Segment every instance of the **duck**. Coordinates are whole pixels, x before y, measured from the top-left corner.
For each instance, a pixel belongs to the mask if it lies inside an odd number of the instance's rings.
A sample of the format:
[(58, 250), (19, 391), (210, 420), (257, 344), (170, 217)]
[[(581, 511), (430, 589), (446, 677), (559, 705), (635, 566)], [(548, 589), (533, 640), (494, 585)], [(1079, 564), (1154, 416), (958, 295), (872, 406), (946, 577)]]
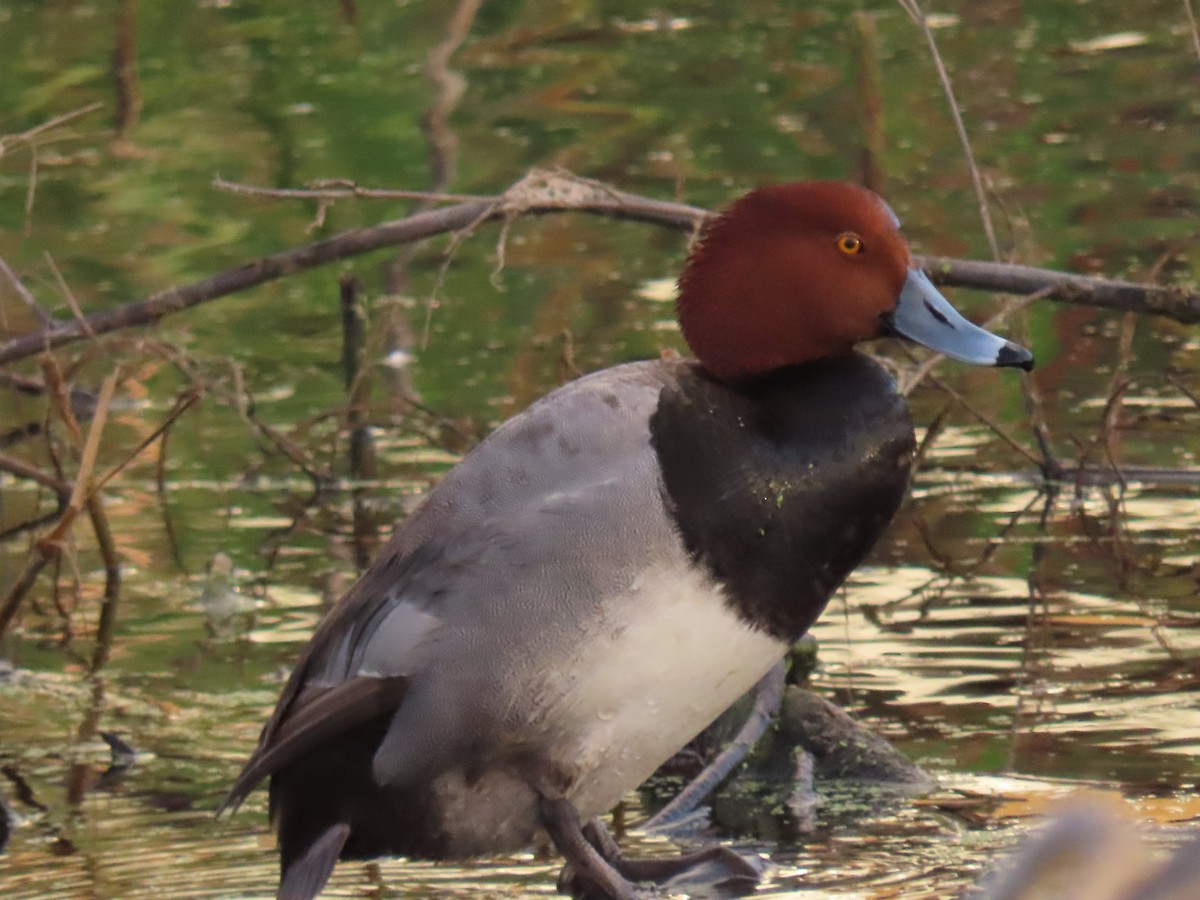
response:
[(905, 497), (915, 445), (911, 416), (887, 369), (857, 345), (887, 336), (903, 338), (970, 365), (1033, 368), (1031, 352), (965, 320), (915, 263), (892, 207), (869, 189), (837, 181), (802, 181), (760, 187), (734, 202), (701, 231), (678, 280), (677, 321), (693, 358), (676, 354), (607, 368), (564, 384), (498, 427), (435, 486), (312, 634), (223, 807), (236, 808), (261, 781), (269, 780), (269, 806), (280, 854), (279, 900), (306, 900), (318, 896), (339, 860), (391, 856), (448, 861), (511, 853), (550, 842), (567, 861), (558, 888), (579, 897), (632, 900), (689, 867), (711, 864), (733, 879), (761, 871), (720, 844), (665, 861), (626, 858), (599, 819), (762, 678), (812, 625), (833, 593), (875, 545)]

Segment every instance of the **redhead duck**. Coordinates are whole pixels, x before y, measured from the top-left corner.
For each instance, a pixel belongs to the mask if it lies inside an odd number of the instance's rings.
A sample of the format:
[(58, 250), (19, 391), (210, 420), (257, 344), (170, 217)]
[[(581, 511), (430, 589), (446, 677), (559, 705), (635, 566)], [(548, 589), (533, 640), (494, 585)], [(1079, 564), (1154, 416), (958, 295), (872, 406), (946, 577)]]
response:
[[(314, 898), (339, 860), (393, 855), (450, 860), (517, 851), (549, 837), (569, 862), (562, 888), (594, 898), (634, 898), (638, 881), (667, 878), (674, 862), (625, 860), (595, 817), (608, 810), (757, 682), (813, 623), (834, 591), (875, 544), (905, 496), (915, 437), (906, 406), (881, 364), (853, 349), (858, 342), (895, 334), (974, 365), (1032, 367), (1031, 353), (962, 319), (914, 263), (890, 206), (867, 189), (832, 181), (762, 187), (736, 202), (704, 231), (680, 278), (676, 314), (695, 359), (670, 358), (615, 366), (564, 385), (502, 425), (445, 477), (314, 633), (226, 804), (237, 805), (265, 777), (281, 855), (280, 899)], [(677, 867), (717, 860), (736, 878), (738, 866), (720, 848), (681, 858)]]

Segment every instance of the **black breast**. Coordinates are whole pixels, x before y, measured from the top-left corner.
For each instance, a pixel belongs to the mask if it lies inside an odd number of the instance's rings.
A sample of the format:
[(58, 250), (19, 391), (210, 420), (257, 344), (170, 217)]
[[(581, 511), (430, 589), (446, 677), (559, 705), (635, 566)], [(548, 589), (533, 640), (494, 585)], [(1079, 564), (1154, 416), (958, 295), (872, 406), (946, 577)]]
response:
[(790, 642), (805, 632), (824, 608), (829, 597), (872, 548), (899, 507), (906, 489), (915, 439), (906, 404), (879, 363), (856, 353), (785, 370), (749, 384), (731, 386), (713, 380), (695, 365), (679, 366), (679, 377), (664, 390), (650, 426), (659, 461), (667, 501), (688, 551), (726, 587), (732, 602), (744, 620)]

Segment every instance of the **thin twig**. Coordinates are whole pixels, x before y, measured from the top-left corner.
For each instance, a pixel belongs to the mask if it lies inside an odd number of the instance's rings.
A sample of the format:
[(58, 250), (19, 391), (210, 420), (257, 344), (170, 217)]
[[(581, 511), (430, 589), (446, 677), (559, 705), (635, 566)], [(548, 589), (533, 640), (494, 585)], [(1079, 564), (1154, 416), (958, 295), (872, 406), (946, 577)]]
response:
[(1118, 356), (1117, 365), (1111, 375), (1108, 386), (1107, 398), (1101, 421), (1101, 431), (1098, 439), (1104, 448), (1106, 460), (1120, 480), (1122, 496), (1127, 486), (1121, 473), (1121, 468), (1118, 460), (1119, 452), (1119, 432), (1123, 400), (1131, 382), (1128, 374), (1132, 353), (1132, 345), (1138, 319), (1131, 313), (1126, 313), (1122, 318), (1121, 332), (1118, 342)]
[(1186, 16), (1188, 20), (1193, 49), (1200, 60), (1200, 31), (1192, 5), (1192, 0), (1183, 0)]
[(23, 213), (23, 221), (22, 230), (24, 235), (28, 236), (32, 230), (32, 217), (38, 181), (38, 154), (35, 148), (29, 153), (29, 168)]
[(361, 199), (416, 200), (429, 204), (475, 202), (493, 200), (496, 198), (483, 195), (461, 194), (436, 191), (426, 191), (364, 188), (351, 181), (335, 180), (324, 180), (313, 182), (314, 187), (302, 189), (288, 189), (270, 188), (233, 182), (217, 177), (211, 182), (214, 188), (237, 194), (282, 199), (302, 199), (326, 201), (355, 198)]
[(82, 453), (77, 477), (64, 511), (50, 531), (35, 543), (24, 568), (0, 605), (0, 638), (6, 632), (23, 599), (48, 561), (59, 554), (75, 520), (88, 506), (90, 500), (111, 480), (122, 471), (201, 397), (200, 391), (192, 390), (181, 397), (163, 422), (124, 459), (97, 478), (93, 475), (100, 437), (105, 426), (118, 375), (116, 371), (103, 382), (96, 408)]
[(1194, 392), (1181, 382), (1178, 377), (1172, 374), (1167, 374), (1165, 379), (1178, 390), (1200, 410), (1200, 395)]
[[(1046, 649), (1037, 639), (1046, 636), (1044, 625), (1047, 612), (1047, 599), (1040, 583), (1040, 570), (1047, 556), (1045, 552), (1046, 530), (1057, 503), (1057, 490), (1046, 491), (1046, 501), (1039, 519), (1039, 535), (1034, 543), (1032, 564), (1027, 578), (1028, 602), (1017, 683), (1016, 702), (1011, 718), (1006, 770), (1014, 770), (1020, 738), (1037, 726), (1043, 707), (1044, 692), (1038, 689), (1041, 665)], [(1026, 716), (1025, 707), (1031, 695), (1036, 701), (1032, 713)], [(1028, 731), (1022, 731), (1022, 726), (1028, 723)]]
[(37, 140), (39, 136), (65, 124), (74, 119), (103, 107), (102, 102), (96, 102), (53, 118), (21, 133), (10, 135), (0, 135), (0, 159), (11, 145), (22, 143), (27, 144), (30, 149), (29, 170), (25, 197), (23, 230), (27, 235), (31, 228), (32, 214), (38, 179), (38, 165)]
[[(1053, 443), (1048, 422), (1044, 414), (1044, 406), (1036, 376), (1031, 372), (1021, 372), (1019, 383), (1030, 427), (1038, 447), (1042, 460), (1040, 467), (1044, 477), (1048, 479), (1060, 479), (1065, 469), (1053, 449)], [(1028, 326), (1028, 316), (1024, 312), (1016, 318), (1014, 336), (1018, 343), (1028, 344), (1032, 341)]]
[[(955, 126), (974, 187), (982, 223), (992, 257), (998, 263), (1002, 261), (983, 178), (975, 159), (973, 151), (948, 73), (945, 67), (927, 19), (920, 7), (919, 0), (898, 0), (901, 6), (909, 13), (924, 35), (949, 104)], [(1031, 427), (1042, 455), (1041, 468), (1048, 478), (1061, 475), (1062, 467), (1054, 454), (1048, 425), (1042, 413), (1042, 404), (1036, 381), (1030, 373), (1021, 375), (1020, 385)], [(1024, 323), (1024, 316), (1018, 321)]]
[[(246, 403), (244, 397), (240, 398), (235, 395), (232, 399), (243, 420), (263, 436), (285, 457), (295, 466), (306, 474), (312, 481), (317, 490), (331, 479), (330, 473), (309, 457), (304, 448), (290, 436), (258, 418), (254, 412), (251, 403)], [(222, 397), (225, 392), (213, 388), (213, 393)]]
[(21, 602), (35, 582), (45, 564), (60, 553), (62, 543), (85, 504), (92, 487), (92, 474), (101, 435), (103, 431), (119, 373), (114, 370), (102, 385), (96, 414), (92, 422), (82, 454), (75, 484), (62, 515), (48, 533), (35, 543), (23, 569), (0, 605), (0, 637), (2, 637), (19, 609)]
[(189, 409), (203, 397), (203, 391), (199, 388), (193, 388), (181, 395), (163, 421), (148, 435), (139, 442), (126, 456), (122, 461), (113, 466), (97, 479), (94, 486), (95, 491), (99, 490), (133, 463), (147, 447), (156, 442), (164, 432), (168, 429)]
[(71, 402), (70, 390), (56, 359), (52, 354), (46, 353), (39, 357), (49, 395), (52, 399), (53, 407), (66, 427), (74, 449), (78, 451), (83, 445), (83, 434)]
[(4, 259), (0, 256), (0, 272), (10, 284), (21, 300), (40, 321), (44, 327), (51, 327), (54, 322), (53, 317), (41, 306)]
[(0, 470), (19, 478), (30, 480), (50, 489), (61, 496), (64, 501), (70, 496), (71, 486), (54, 475), (43, 471), (19, 458), (0, 453)]
[(0, 136), (0, 156), (2, 156), (9, 144), (22, 142), (27, 143), (44, 133), (65, 124), (70, 121), (100, 109), (104, 106), (103, 102), (97, 101), (72, 111), (59, 115), (23, 132), (11, 135)]
[(998, 261), (1001, 256), (997, 239), (995, 234), (983, 179), (977, 165), (950, 79), (925, 15), (921, 9), (918, 0), (898, 0), (921, 31), (926, 41), (941, 84), (947, 98), (954, 123), (971, 176), (980, 212), (983, 227), (993, 259)]
[(8, 387), (18, 392), (33, 396), (42, 395), (47, 389), (45, 383), (34, 378), (7, 371), (0, 371), (0, 386)]
[[(68, 507), (77, 513), (82, 511), (86, 497), (92, 492), (94, 486), (99, 487), (93, 481), (93, 474), (99, 449), (99, 442), (103, 432), (119, 375), (119, 371), (114, 371), (104, 381), (101, 388), (98, 407), (90, 427), (81, 453), (79, 466)], [(59, 534), (52, 539), (60, 539), (63, 535)]]
[(92, 332), (77, 300), (53, 259), (50, 253), (46, 250), (44, 257), (68, 306), (83, 332), (86, 335), (94, 340), (96, 336)]
[(958, 566), (958, 572), (947, 574), (939, 573), (927, 579), (918, 586), (899, 598), (874, 606), (862, 605), (863, 614), (875, 625), (895, 630), (897, 625), (883, 623), (883, 616), (906, 606), (914, 599), (920, 600), (916, 622), (922, 621), (956, 581), (965, 581), (975, 576), (989, 561), (1024, 517), (1042, 497), (1045, 491), (1040, 488), (1023, 507), (1015, 512), (996, 534), (989, 538), (983, 549), (975, 559), (964, 567)]
[(1001, 424), (973, 406), (957, 391), (935, 376), (929, 376), (931, 383), (940, 390), (952, 397), (972, 415), (991, 430), (1005, 443), (1040, 469), (1044, 469), (1043, 460), (1016, 440)]
[[(438, 298), (443, 287), (451, 265), (464, 241), (474, 234), (476, 229), (493, 215), (499, 207), (499, 203), (490, 205), (479, 213), (473, 220), (454, 232), (447, 248), (443, 254), (443, 259), (431, 289), (423, 304), (425, 311), (420, 342), (420, 350), (427, 349), (431, 333), (433, 312), (439, 305)], [(505, 219), (502, 225), (502, 236), (509, 220)]]

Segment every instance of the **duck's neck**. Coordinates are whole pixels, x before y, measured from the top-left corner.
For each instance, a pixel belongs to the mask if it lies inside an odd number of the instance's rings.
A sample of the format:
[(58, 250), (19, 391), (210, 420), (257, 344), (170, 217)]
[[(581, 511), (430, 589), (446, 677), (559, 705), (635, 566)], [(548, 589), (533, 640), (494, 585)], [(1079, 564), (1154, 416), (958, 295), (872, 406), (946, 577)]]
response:
[(650, 426), (671, 511), (690, 554), (728, 591), (729, 601), (745, 621), (789, 642), (801, 636), (819, 615), (829, 597), (872, 548), (899, 507), (905, 493), (915, 441), (906, 404), (881, 366), (863, 355), (852, 353), (734, 384), (717, 382), (697, 366), (680, 367), (680, 376), (663, 392)]

